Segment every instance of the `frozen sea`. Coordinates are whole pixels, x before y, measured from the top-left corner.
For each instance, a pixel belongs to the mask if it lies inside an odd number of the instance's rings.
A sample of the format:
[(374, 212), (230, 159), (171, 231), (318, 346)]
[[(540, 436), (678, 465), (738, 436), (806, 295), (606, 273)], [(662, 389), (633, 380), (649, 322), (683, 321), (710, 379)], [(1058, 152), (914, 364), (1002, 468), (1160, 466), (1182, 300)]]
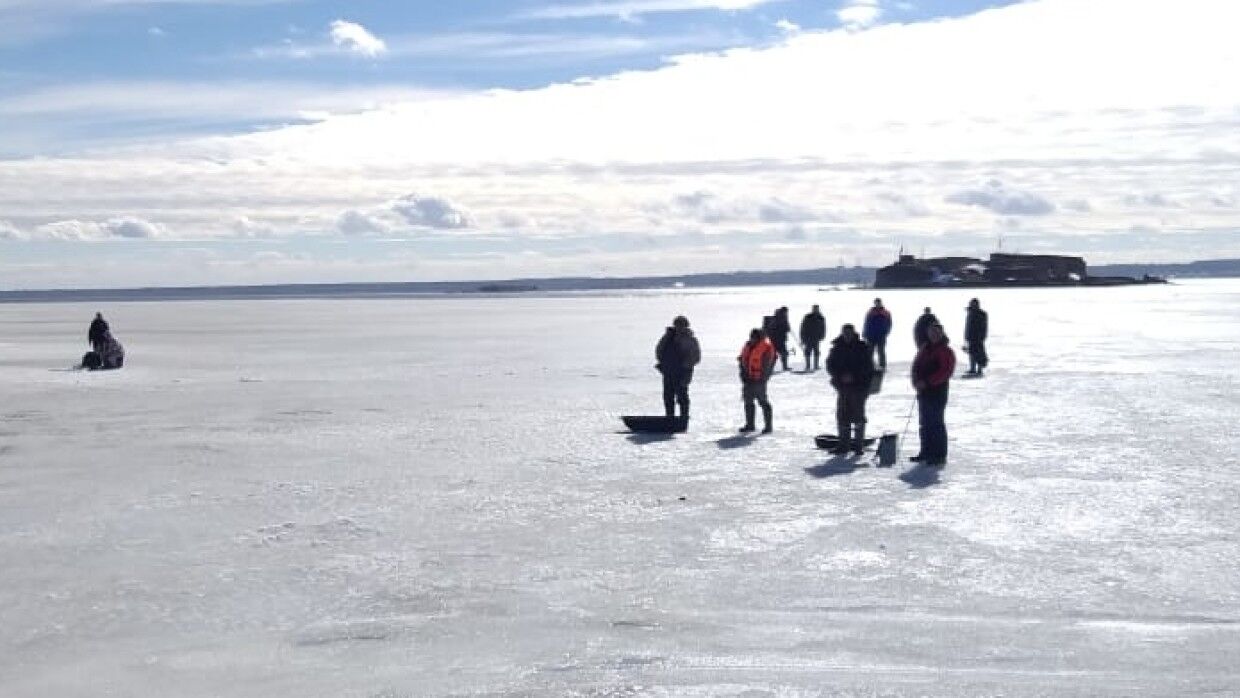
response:
[[(503, 297), (0, 305), (0, 693), (7, 698), (58, 696), (891, 696), (1240, 695), (1240, 362), (1240, 279), (1125, 288), (986, 290), (979, 295), (991, 318), (991, 370), (983, 381), (954, 381), (948, 415), (952, 452), (946, 469), (880, 468), (817, 451), (811, 436), (834, 429), (832, 393), (823, 374), (778, 373), (771, 382), (776, 433), (743, 440), (735, 358), (749, 328), (778, 305), (790, 305), (795, 323), (813, 302), (822, 305), (832, 337), (844, 321), (858, 322), (876, 292), (795, 287)], [(652, 349), (672, 315), (687, 314), (703, 345), (690, 432), (660, 441), (622, 433), (618, 415), (662, 410)], [(870, 399), (871, 431), (902, 431), (910, 408), (911, 323), (923, 305), (932, 306), (959, 346), (967, 291), (883, 291), (896, 320), (885, 392)], [(128, 351), (123, 371), (91, 374), (67, 370), (85, 350), (86, 325), (101, 309)], [(901, 457), (916, 450), (915, 423)]]

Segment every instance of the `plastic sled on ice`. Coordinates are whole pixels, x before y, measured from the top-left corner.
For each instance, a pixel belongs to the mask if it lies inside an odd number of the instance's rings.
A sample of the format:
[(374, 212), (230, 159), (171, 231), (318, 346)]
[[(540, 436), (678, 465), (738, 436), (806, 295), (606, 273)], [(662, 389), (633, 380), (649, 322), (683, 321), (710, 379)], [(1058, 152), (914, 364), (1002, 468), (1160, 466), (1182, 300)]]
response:
[(679, 417), (626, 415), (621, 417), (623, 422), (632, 432), (645, 433), (678, 433), (686, 431), (688, 423), (687, 418)]

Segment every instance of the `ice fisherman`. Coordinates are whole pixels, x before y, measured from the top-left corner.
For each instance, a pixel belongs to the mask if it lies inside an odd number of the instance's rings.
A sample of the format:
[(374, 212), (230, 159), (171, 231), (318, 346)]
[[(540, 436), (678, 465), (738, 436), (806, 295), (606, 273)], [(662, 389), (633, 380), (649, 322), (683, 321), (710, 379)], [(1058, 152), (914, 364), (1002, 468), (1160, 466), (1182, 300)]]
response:
[(955, 354), (949, 345), (949, 341), (941, 325), (936, 322), (927, 326), (927, 342), (920, 347), (912, 365), (912, 381), (916, 394), (919, 416), (920, 451), (909, 460), (932, 466), (941, 466), (946, 464), (948, 445), (948, 436), (945, 420), (945, 412), (948, 400), (949, 384), (956, 362)]
[(984, 347), (988, 332), (988, 313), (981, 308), (978, 298), (972, 298), (968, 304), (964, 334), (965, 350), (969, 357), (969, 368), (965, 375), (979, 377), (983, 376), (983, 371), (988, 365), (988, 356)]
[(100, 353), (104, 345), (105, 339), (110, 333), (110, 327), (107, 321), (103, 317), (101, 312), (97, 312), (88, 329), (88, 343), (96, 353)]
[(85, 354), (82, 359), (81, 367), (90, 370), (108, 370), (122, 368), (124, 363), (124, 349), (120, 342), (114, 337), (110, 331), (105, 331), (103, 335), (99, 340), (95, 348)]
[(869, 343), (874, 350), (877, 357), (879, 371), (885, 371), (887, 364), (886, 353), (885, 349), (888, 336), (892, 328), (892, 318), (889, 312), (884, 306), (881, 298), (875, 298), (872, 308), (866, 313), (862, 334), (865, 341)]
[(804, 316), (800, 326), (800, 338), (804, 354), (806, 371), (817, 371), (819, 367), (820, 355), (820, 344), (826, 337), (826, 321), (820, 310), (819, 305), (815, 304), (809, 313)]
[(762, 433), (771, 433), (772, 429), (773, 409), (767, 394), (767, 386), (775, 366), (777, 351), (761, 329), (751, 329), (749, 341), (743, 346), (738, 358), (740, 379), (742, 384), (742, 399), (744, 404), (745, 424), (738, 430), (742, 433), (749, 433), (755, 431), (755, 402), (763, 408), (764, 426)]
[(937, 318), (932, 312), (930, 307), (925, 307), (922, 315), (918, 317), (913, 328), (913, 334), (916, 347), (919, 349), (928, 342), (928, 329), (931, 324), (940, 324)]
[(689, 416), (689, 386), (692, 380), (694, 368), (701, 360), (700, 346), (690, 327), (688, 319), (684, 316), (676, 316), (656, 346), (656, 367), (663, 376), (663, 399), (666, 417), (675, 417), (675, 405), (679, 405), (682, 418), (687, 420)]
[(764, 317), (763, 331), (773, 346), (779, 357), (784, 371), (788, 371), (788, 358), (789, 352), (787, 342), (788, 336), (792, 329), (788, 317), (789, 309), (785, 306), (776, 309), (774, 315)]
[(826, 369), (830, 377), (830, 382), (837, 392), (836, 415), (839, 443), (831, 452), (841, 456), (850, 450), (859, 455), (863, 452), (866, 424), (865, 407), (875, 370), (872, 348), (856, 331), (852, 324), (844, 324), (838, 337), (833, 340), (826, 361)]

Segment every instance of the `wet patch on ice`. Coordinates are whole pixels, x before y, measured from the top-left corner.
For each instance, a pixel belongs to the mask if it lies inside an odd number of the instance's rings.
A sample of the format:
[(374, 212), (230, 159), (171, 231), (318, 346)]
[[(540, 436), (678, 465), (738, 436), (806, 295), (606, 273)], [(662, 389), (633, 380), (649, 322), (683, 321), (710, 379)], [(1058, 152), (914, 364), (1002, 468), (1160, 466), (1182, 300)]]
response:
[(337, 542), (379, 537), (383, 534), (379, 529), (362, 524), (349, 517), (339, 517), (323, 523), (306, 526), (300, 526), (293, 522), (284, 522), (261, 527), (250, 533), (240, 537), (256, 546), (302, 543), (314, 546), (327, 545)]
[(336, 621), (323, 621), (306, 626), (294, 634), (292, 641), (297, 646), (315, 646), (362, 641), (389, 641), (406, 634), (412, 630), (414, 626), (423, 622), (424, 618), (413, 617), (407, 618), (367, 619)]

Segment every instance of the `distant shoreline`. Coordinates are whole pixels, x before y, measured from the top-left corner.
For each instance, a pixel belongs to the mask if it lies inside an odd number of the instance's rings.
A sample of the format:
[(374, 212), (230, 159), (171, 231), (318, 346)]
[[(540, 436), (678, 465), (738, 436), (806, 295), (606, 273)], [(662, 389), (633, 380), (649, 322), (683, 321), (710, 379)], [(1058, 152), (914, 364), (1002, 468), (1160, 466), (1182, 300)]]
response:
[[(691, 274), (674, 276), (630, 277), (561, 277), (540, 279), (484, 280), (479, 281), (327, 283), (221, 286), (20, 290), (0, 291), (0, 303), (44, 303), (219, 300), (346, 299), (410, 298), (419, 296), (506, 297), (529, 294), (583, 291), (619, 291), (718, 288), (773, 285), (850, 285), (868, 288), (873, 282), (876, 268), (859, 266), (796, 270)], [(1203, 261), (1181, 264), (1131, 264), (1090, 266), (1091, 275), (1151, 275), (1172, 278), (1240, 278), (1240, 259)]]

